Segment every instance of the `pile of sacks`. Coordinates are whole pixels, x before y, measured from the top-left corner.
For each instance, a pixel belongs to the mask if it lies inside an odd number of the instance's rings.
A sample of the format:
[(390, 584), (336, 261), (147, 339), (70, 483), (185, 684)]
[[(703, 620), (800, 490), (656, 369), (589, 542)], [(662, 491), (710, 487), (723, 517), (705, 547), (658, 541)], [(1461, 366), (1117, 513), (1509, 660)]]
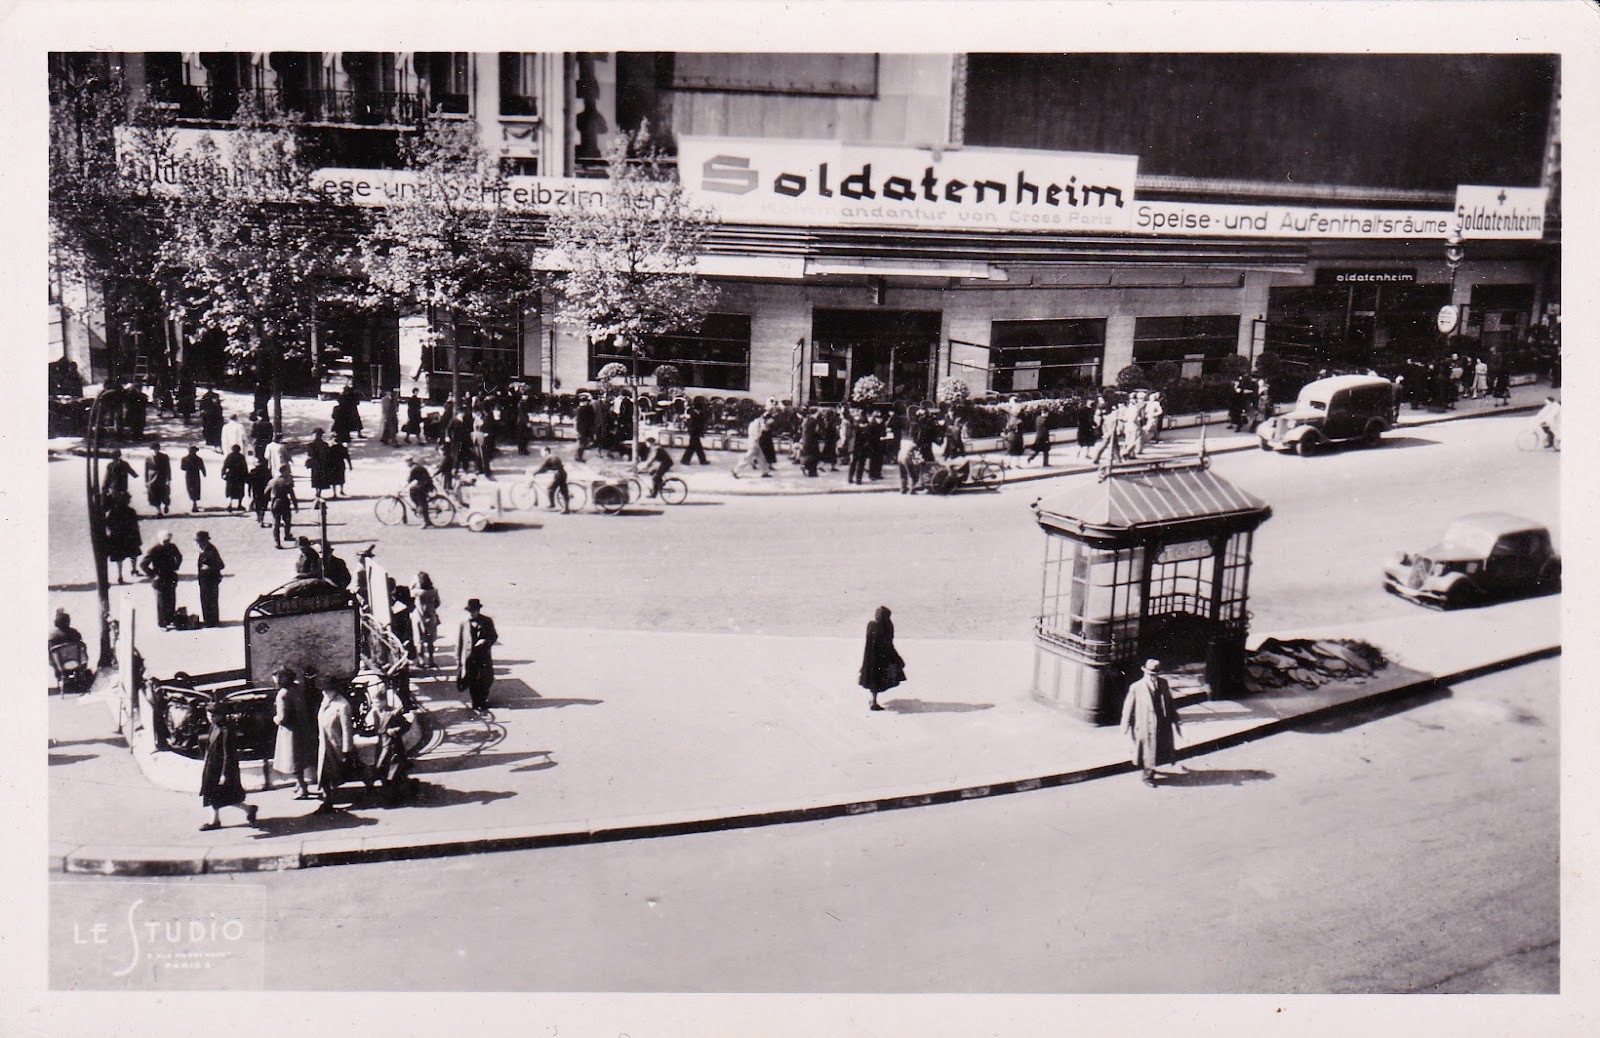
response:
[(1380, 650), (1364, 642), (1352, 640), (1318, 640), (1304, 639), (1284, 640), (1269, 638), (1246, 660), (1246, 686), (1252, 692), (1276, 690), (1292, 685), (1314, 688), (1330, 681), (1352, 680), (1361, 681), (1389, 664)]

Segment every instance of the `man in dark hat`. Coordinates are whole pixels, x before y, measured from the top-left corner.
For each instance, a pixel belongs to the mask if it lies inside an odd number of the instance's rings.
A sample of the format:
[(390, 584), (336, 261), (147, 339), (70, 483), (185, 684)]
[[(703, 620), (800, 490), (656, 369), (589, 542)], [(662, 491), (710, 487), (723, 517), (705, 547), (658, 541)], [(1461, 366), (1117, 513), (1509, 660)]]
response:
[(207, 531), (198, 531), (195, 536), (199, 551), (197, 559), (197, 579), (203, 623), (207, 628), (219, 626), (219, 596), (225, 563), (219, 551), (211, 541)]
[(472, 709), (480, 711), (486, 709), (494, 677), (493, 670), (492, 647), (498, 639), (493, 619), (481, 612), (481, 601), (472, 597), (465, 605), (467, 616), (461, 623), (458, 634), (457, 667), (457, 689), (468, 693)]
[(1145, 785), (1156, 786), (1157, 765), (1177, 763), (1173, 735), (1182, 730), (1168, 682), (1160, 676), (1161, 661), (1149, 658), (1143, 665), (1141, 677), (1130, 684), (1123, 707), (1121, 725), (1133, 741), (1132, 763), (1143, 771)]

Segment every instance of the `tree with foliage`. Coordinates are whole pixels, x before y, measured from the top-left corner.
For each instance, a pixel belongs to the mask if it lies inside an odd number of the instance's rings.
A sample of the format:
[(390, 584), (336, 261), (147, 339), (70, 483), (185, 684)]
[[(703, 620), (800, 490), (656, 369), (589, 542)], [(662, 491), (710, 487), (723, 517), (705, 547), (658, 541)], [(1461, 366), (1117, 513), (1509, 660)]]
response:
[(559, 321), (585, 328), (591, 344), (609, 344), (617, 354), (628, 357), (636, 393), (641, 362), (650, 359), (653, 337), (698, 330), (716, 299), (716, 289), (693, 270), (712, 218), (689, 204), (674, 168), (667, 164), (644, 126), (639, 131), (618, 135), (607, 150), (607, 187), (602, 204), (574, 206), (551, 216), (547, 228), (548, 243), (561, 265)]
[[(439, 341), (445, 316), (462, 315), (482, 321), (537, 298), (543, 282), (532, 268), (526, 251), (507, 245), (504, 177), (495, 158), (480, 143), (474, 123), (433, 112), (417, 130), (402, 137), (399, 148), (402, 167), (410, 177), (391, 192), (384, 208), (360, 239), (352, 254), (367, 289), (358, 301), (370, 306), (398, 302), (422, 308), (428, 316), (430, 339)], [(452, 397), (459, 394), (459, 364), (452, 361)]]
[(164, 251), (169, 263), (180, 271), (184, 292), (175, 302), (185, 318), (199, 325), (222, 330), (235, 363), (269, 377), (273, 389), (275, 426), (282, 427), (281, 367), (290, 358), (311, 358), (319, 295), (326, 279), (334, 272), (336, 249), (333, 204), (312, 188), (299, 139), (299, 120), (260, 95), (241, 103), (232, 130), (200, 136), (182, 164), (179, 189), (172, 204), (172, 233)]
[(73, 281), (102, 290), (110, 315), (166, 313), (174, 285), (162, 253), (169, 232), (167, 197), (158, 189), (153, 170), (169, 163), (174, 151), (174, 133), (164, 112), (151, 106), (130, 104), (118, 72), (106, 63), (80, 61), (80, 55), (54, 55), (51, 62), (48, 187), (51, 274), (58, 282)]

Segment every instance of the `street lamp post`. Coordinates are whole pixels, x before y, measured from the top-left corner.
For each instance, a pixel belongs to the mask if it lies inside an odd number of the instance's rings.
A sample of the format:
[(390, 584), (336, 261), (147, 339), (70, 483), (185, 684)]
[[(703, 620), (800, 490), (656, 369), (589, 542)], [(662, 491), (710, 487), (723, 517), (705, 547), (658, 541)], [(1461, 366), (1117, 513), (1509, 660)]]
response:
[(1465, 256), (1460, 224), (1458, 222), (1453, 225), (1450, 233), (1446, 240), (1445, 261), (1450, 272), (1449, 325), (1446, 330), (1449, 352), (1454, 353), (1455, 341), (1461, 321), (1460, 309), (1455, 304), (1458, 273)]

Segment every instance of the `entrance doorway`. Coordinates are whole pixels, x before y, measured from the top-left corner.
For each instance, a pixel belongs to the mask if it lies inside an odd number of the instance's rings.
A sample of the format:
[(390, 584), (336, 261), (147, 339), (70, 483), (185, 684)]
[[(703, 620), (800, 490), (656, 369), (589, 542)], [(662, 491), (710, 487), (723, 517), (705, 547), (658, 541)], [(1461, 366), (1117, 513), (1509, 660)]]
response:
[(942, 315), (940, 311), (816, 309), (813, 314), (813, 364), (811, 380), (811, 399), (824, 404), (844, 401), (857, 380), (871, 373), (883, 381), (891, 399), (924, 400), (930, 395), (932, 373), (936, 370)]

